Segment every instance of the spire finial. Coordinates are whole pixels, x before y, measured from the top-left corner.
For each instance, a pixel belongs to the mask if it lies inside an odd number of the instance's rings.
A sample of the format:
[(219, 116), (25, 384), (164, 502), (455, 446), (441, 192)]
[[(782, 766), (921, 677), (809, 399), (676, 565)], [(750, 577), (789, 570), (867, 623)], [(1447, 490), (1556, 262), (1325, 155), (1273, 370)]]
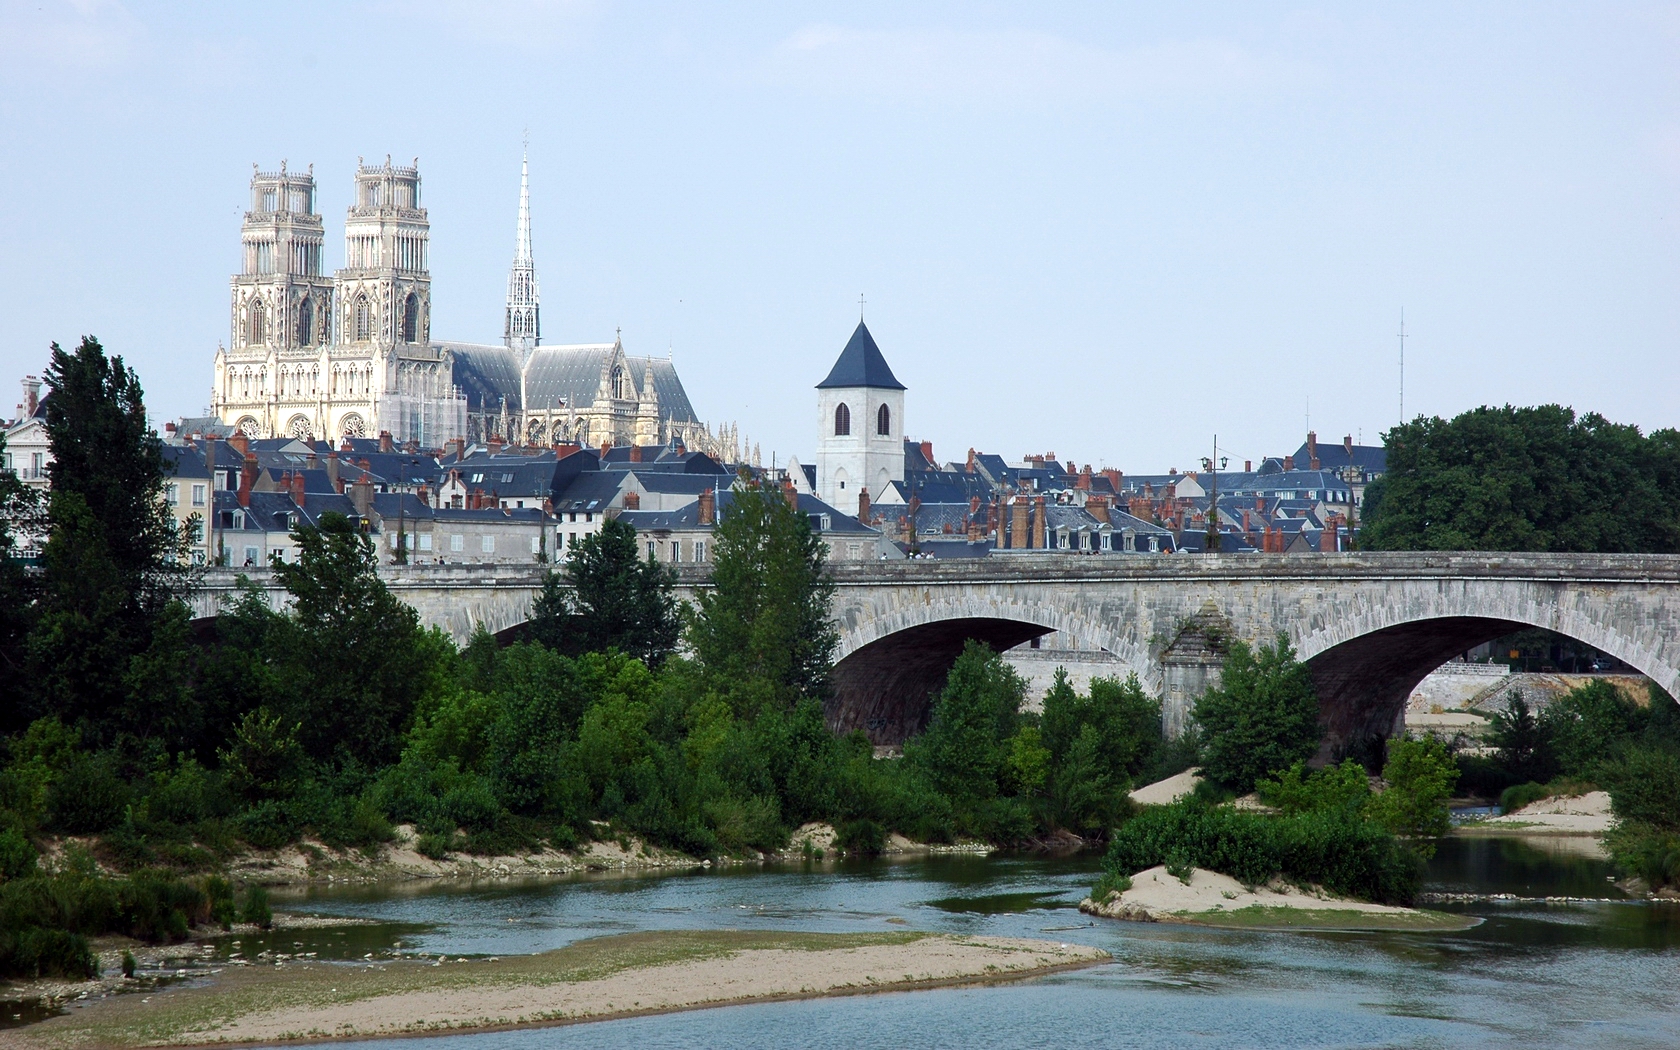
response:
[(504, 336), (506, 344), (527, 356), (540, 342), (539, 292), (532, 251), (528, 173), (528, 145), (522, 157), (520, 194), (517, 219), (515, 256), (510, 274)]
[(864, 313), (865, 299), (863, 293), (860, 292), (859, 302), (860, 306), (860, 323), (863, 323), (864, 319)]

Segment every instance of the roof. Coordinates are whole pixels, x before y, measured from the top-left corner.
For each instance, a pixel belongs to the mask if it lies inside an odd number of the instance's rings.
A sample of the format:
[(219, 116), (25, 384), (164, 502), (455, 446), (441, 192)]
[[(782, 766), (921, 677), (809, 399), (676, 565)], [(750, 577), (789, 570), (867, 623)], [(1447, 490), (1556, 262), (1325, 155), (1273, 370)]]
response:
[[(524, 366), (524, 383), (522, 388), (520, 351), (501, 345), (440, 343), (452, 355), (454, 382), (462, 389), (470, 405), (480, 406), (480, 411), (498, 411), (505, 397), (509, 412), (589, 408), (611, 388), (610, 365), (623, 350), (617, 343), (537, 346)], [(649, 382), (659, 402), (661, 419), (683, 423), (699, 422), (670, 358), (622, 355), (630, 398), (639, 399), (647, 395)], [(521, 390), (530, 404), (520, 404)]]
[(861, 320), (827, 377), (817, 385), (817, 389), (866, 387), (871, 388), (905, 390), (905, 386), (896, 379), (864, 323)]

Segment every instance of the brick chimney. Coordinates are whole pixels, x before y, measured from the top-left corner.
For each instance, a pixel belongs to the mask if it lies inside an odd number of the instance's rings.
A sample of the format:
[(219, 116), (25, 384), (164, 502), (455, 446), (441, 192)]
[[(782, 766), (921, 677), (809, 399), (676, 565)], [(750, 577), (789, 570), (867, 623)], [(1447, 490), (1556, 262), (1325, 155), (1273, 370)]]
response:
[(922, 441), (919, 446), (922, 454), (929, 464), (938, 467), (934, 461), (933, 456), (933, 447), (931, 441)]
[(557, 462), (565, 459), (581, 451), (581, 445), (574, 443), (555, 443), (554, 448)]
[(325, 463), (325, 468), (330, 482), (335, 492), (343, 494), (345, 486), (340, 471), (340, 460), (336, 451), (329, 451)]
[(702, 526), (714, 526), (716, 522), (715, 503), (715, 494), (713, 489), (707, 488), (700, 493), (698, 500), (698, 524)]
[(622, 500), (622, 509), (629, 511), (635, 511), (639, 510), (640, 499), (639, 492), (632, 490), (624, 493)]
[(497, 455), (503, 450), (503, 443), (499, 436), (497, 437), (492, 437), (487, 443), (488, 450), (491, 455)]
[(1076, 489), (1083, 491), (1089, 491), (1091, 487), (1092, 476), (1092, 470), (1090, 465), (1086, 464), (1079, 473), (1076, 480)]
[(1283, 460), (1283, 467), (1284, 471), (1293, 471), (1295, 468), (1295, 463), (1293, 455), (1286, 455)]
[(290, 491), (293, 499), (300, 509), (305, 506), (306, 498), (306, 489), (304, 473), (300, 470), (290, 474)]
[(1008, 549), (1021, 549), (1029, 546), (1029, 528), (1028, 505), (1025, 496), (1017, 495), (1012, 501), (1010, 531)]
[(353, 451), (353, 444), (350, 436), (347, 434), (342, 437), (341, 442), (340, 451), (348, 453)]
[(867, 487), (860, 488), (858, 499), (858, 518), (860, 522), (866, 522), (870, 513), (870, 499)]
[(26, 419), (32, 417), (38, 409), (40, 401), (40, 389), (43, 381), (37, 376), (29, 375), (22, 378), (22, 385), (24, 400), (22, 406), (22, 418)]
[(241, 507), (249, 507), (252, 488), (258, 476), (258, 466), (256, 456), (247, 450), (244, 455), (237, 498)]
[(1123, 472), (1114, 468), (1106, 468), (1101, 472), (1108, 480), (1112, 490), (1117, 496), (1122, 491), (1123, 481)]
[(1034, 549), (1046, 549), (1047, 519), (1046, 502), (1044, 495), (1038, 495), (1035, 501), (1032, 541)]
[(382, 430), (379, 434), (379, 444), (378, 448), (381, 453), (390, 453), (395, 451), (394, 443), (391, 433), (386, 430)]
[(971, 474), (978, 472), (977, 453), (973, 447), (968, 449), (965, 467), (965, 472)]
[(358, 515), (365, 518), (369, 516), (373, 500), (374, 487), (371, 481), (364, 475), (349, 486), (349, 497)]
[(459, 436), (451, 440), (450, 444), (454, 452), (454, 457), (457, 462), (465, 459), (467, 444), (466, 439)]
[(1344, 436), (1343, 445), (1345, 451), (1351, 462), (1353, 451), (1353, 439), (1351, 434)]
[(1339, 550), (1338, 537), (1338, 526), (1336, 520), (1333, 516), (1321, 531), (1319, 541), (1319, 549), (1321, 553), (1335, 553)]
[(249, 437), (241, 430), (236, 429), (225, 441), (242, 457), (250, 453)]
[(1315, 431), (1308, 431), (1306, 443), (1308, 452), (1309, 469), (1316, 471), (1320, 469), (1320, 462), (1317, 449), (1317, 439)]
[(629, 449), (629, 462), (634, 463), (639, 463), (643, 462), (643, 448), (638, 444), (632, 444)]
[(1252, 460), (1244, 460), (1244, 473), (1252, 473)]
[(797, 510), (798, 506), (797, 495), (791, 476), (784, 474), (781, 485), (782, 494), (789, 506)]
[(1093, 518), (1102, 523), (1110, 523), (1109, 502), (1108, 497), (1097, 495), (1089, 497), (1085, 506), (1086, 511), (1091, 514)]

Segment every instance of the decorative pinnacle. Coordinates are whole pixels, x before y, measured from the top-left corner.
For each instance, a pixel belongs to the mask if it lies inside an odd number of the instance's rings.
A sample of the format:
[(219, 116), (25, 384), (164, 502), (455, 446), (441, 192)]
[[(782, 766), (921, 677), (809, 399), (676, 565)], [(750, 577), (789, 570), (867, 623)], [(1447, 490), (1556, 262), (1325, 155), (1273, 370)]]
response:
[(518, 222), (515, 263), (528, 263), (532, 261), (529, 190), (528, 183), (528, 157), (522, 155), (521, 186), (518, 214)]

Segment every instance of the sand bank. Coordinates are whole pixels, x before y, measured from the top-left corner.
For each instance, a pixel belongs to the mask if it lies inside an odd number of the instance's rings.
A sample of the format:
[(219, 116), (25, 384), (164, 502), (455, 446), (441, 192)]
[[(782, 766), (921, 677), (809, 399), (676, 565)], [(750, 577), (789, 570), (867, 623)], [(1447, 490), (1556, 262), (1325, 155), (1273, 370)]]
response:
[(1233, 927), (1278, 927), (1312, 929), (1462, 929), (1478, 921), (1469, 917), (1366, 902), (1301, 888), (1279, 880), (1251, 889), (1229, 876), (1194, 867), (1187, 884), (1171, 874), (1162, 865), (1133, 875), (1131, 888), (1099, 905), (1088, 898), (1079, 905), (1087, 913), (1111, 918), (1151, 922), (1170, 922)]
[(107, 999), (6, 1035), (9, 1046), (47, 1049), (178, 1046), (400, 1035), (557, 1024), (760, 1001), (913, 989), (977, 981), (1012, 979), (1107, 961), (1108, 953), (1083, 945), (993, 937), (970, 938), (914, 933), (829, 934), (687, 931), (634, 934), (586, 941), (540, 955), (494, 959), (396, 962), (361, 966), (311, 964), (222, 970), (197, 987)]
[(1528, 834), (1598, 835), (1610, 830), (1615, 822), (1608, 791), (1595, 791), (1576, 796), (1552, 796), (1541, 799), (1504, 815), (1485, 818), (1461, 825), (1459, 830), (1473, 833), (1478, 829), (1502, 831), (1516, 831)]

